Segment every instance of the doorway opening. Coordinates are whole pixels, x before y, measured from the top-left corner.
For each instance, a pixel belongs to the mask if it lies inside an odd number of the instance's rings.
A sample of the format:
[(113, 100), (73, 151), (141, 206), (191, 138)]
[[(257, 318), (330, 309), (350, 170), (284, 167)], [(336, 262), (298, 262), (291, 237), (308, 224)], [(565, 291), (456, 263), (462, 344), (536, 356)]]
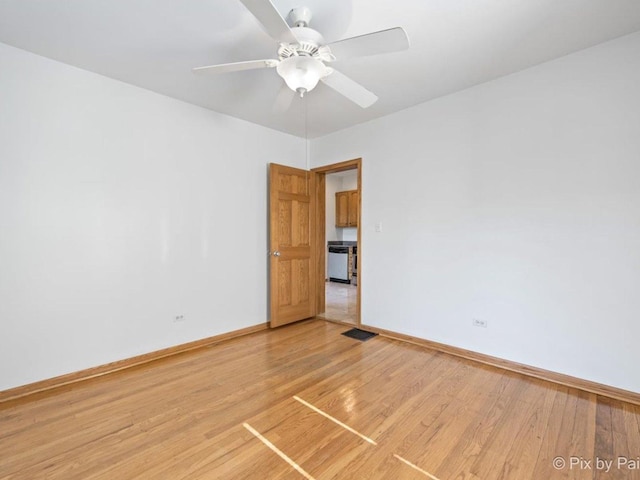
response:
[(312, 170), (316, 174), (317, 214), (317, 223), (316, 228), (318, 245), (317, 282), (318, 288), (317, 307), (318, 317), (340, 323), (356, 326), (361, 325), (360, 312), (360, 288), (362, 280), (361, 257), (361, 223), (360, 219), (361, 201), (361, 158), (317, 168)]

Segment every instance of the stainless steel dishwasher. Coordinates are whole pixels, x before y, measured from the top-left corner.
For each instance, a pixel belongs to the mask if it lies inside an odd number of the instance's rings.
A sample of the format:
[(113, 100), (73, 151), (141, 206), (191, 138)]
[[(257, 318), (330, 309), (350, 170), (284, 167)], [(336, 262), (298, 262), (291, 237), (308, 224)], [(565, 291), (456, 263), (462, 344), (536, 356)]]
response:
[(340, 246), (330, 245), (328, 248), (328, 275), (330, 281), (345, 283), (350, 283), (349, 272), (349, 246)]

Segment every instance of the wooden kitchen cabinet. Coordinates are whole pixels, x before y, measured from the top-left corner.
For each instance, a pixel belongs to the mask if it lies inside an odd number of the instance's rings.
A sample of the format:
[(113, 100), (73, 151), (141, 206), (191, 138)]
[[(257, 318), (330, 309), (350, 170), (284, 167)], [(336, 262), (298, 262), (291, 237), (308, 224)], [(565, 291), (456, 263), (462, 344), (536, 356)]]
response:
[(358, 227), (358, 216), (359, 194), (357, 190), (349, 190), (351, 191), (336, 192), (335, 206), (336, 210), (335, 220), (336, 222), (336, 227)]
[(359, 198), (359, 194), (357, 190), (353, 190), (348, 192), (348, 225), (351, 227), (358, 227), (358, 212)]

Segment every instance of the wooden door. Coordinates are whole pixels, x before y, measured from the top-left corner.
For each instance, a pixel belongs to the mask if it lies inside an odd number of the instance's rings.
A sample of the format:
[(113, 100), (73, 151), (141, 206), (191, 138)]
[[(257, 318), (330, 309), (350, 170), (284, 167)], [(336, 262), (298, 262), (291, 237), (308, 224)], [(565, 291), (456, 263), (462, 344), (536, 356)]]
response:
[(270, 169), (270, 326), (275, 327), (315, 316), (316, 276), (314, 259), (315, 217), (314, 173), (308, 171), (271, 163)]

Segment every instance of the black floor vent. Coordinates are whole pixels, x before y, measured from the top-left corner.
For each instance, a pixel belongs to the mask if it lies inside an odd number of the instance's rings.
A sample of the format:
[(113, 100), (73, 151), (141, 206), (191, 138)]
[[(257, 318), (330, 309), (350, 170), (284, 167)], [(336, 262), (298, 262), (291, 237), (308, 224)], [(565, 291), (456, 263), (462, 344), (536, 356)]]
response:
[(365, 341), (377, 335), (377, 333), (369, 332), (355, 328), (341, 334), (361, 341)]

